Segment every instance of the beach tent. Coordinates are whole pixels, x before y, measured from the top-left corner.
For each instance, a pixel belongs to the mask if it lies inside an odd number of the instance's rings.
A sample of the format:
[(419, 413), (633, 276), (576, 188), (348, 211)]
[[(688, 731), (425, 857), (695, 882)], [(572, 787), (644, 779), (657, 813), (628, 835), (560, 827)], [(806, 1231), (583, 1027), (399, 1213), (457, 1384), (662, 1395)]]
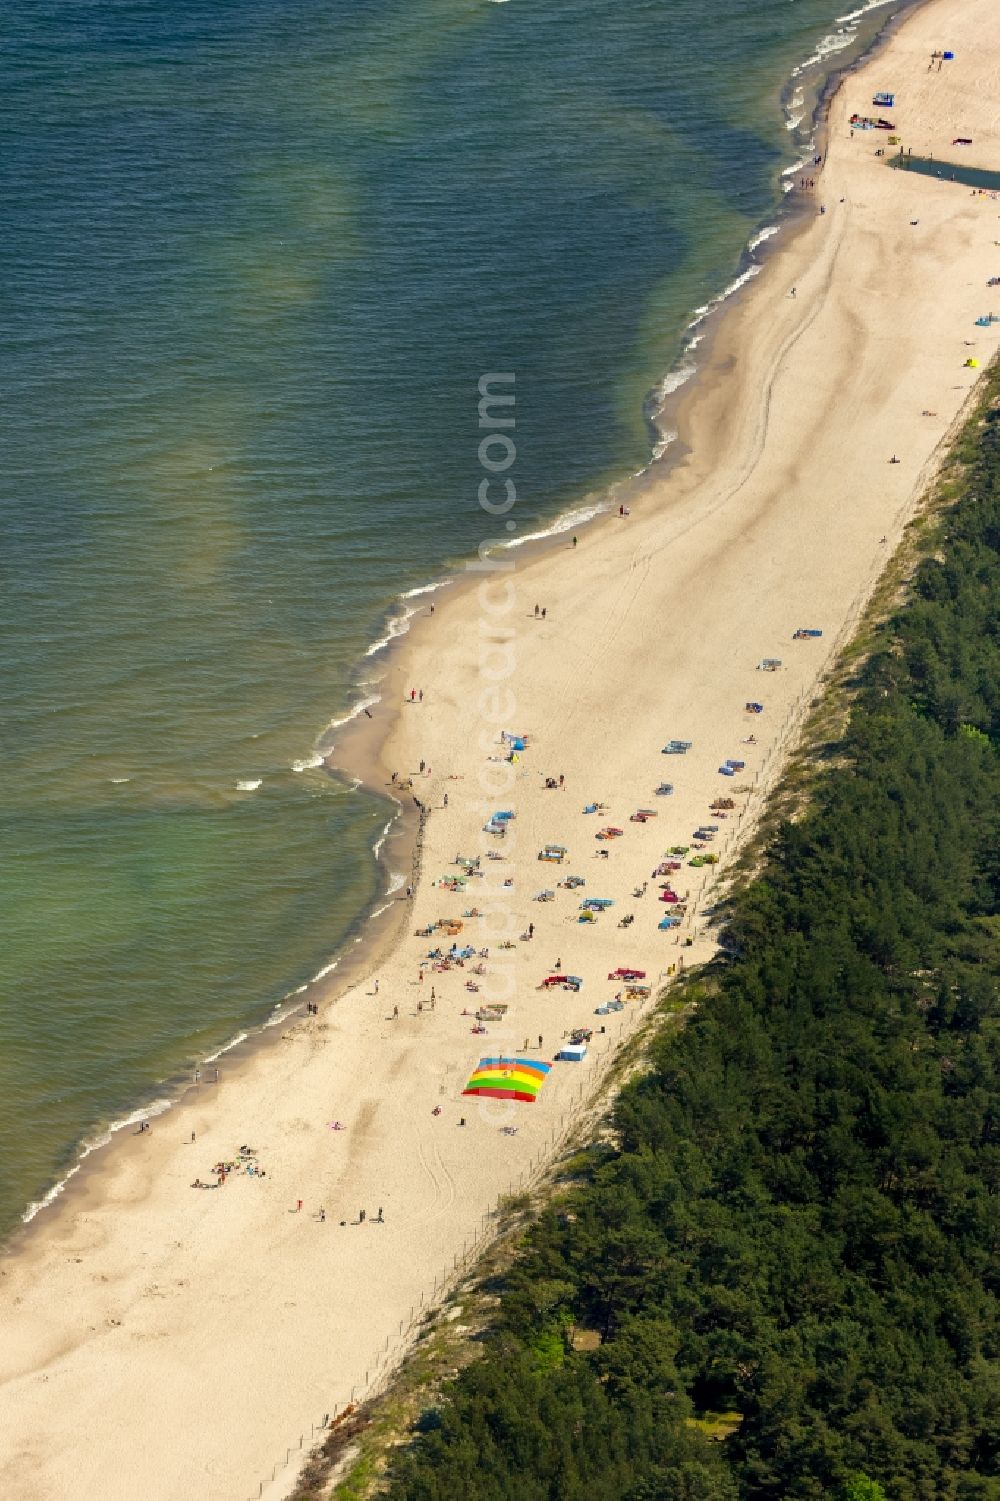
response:
[(488, 1057), (481, 1059), (469, 1080), (462, 1095), (514, 1099), (530, 1103), (534, 1101), (551, 1067), (549, 1063), (521, 1057)]
[(587, 1043), (567, 1043), (562, 1046), (557, 1055), (557, 1060), (565, 1061), (582, 1062), (587, 1054)]

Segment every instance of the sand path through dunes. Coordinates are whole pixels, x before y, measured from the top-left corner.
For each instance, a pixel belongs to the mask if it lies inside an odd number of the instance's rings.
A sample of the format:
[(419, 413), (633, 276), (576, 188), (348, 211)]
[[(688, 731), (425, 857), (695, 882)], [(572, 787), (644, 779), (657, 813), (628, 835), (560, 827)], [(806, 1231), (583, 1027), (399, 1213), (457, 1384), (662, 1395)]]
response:
[[(1000, 45), (993, 0), (936, 0), (907, 21), (872, 65), (848, 79), (831, 108), (829, 158), (814, 195), (816, 212), (731, 307), (682, 418), (690, 453), (632, 507), (543, 556), (479, 575), (446, 596), (389, 667), (384, 703), (400, 703), (415, 685), (425, 698), (402, 708), (383, 755), (428, 807), (421, 878), (405, 937), (375, 975), (156, 1122), (147, 1135), (122, 1139), (34, 1228), (0, 1276), (0, 1495), (28, 1501), (170, 1501), (244, 1501), (322, 1417), (374, 1379), (401, 1347), (413, 1317), (466, 1247), (487, 1231), (498, 1196), (537, 1170), (643, 1007), (594, 1016), (618, 988), (606, 978), (620, 964), (641, 968), (655, 987), (681, 955), (704, 956), (705, 870), (685, 865), (672, 879), (690, 897), (687, 952), (656, 924), (666, 909), (651, 873), (670, 844), (686, 844), (718, 795), (734, 797), (713, 846), (727, 856), (762, 802), (796, 722), (913, 507), (923, 475), (976, 380), (964, 361), (996, 353), (1000, 329), (974, 326), (991, 301), (986, 279), (999, 272), (1000, 201), (885, 167), (876, 135), (849, 135), (848, 114), (868, 111), (874, 88), (895, 88), (900, 134), (949, 140), (948, 100), (960, 89), (978, 148), (1000, 167), (996, 90)], [(551, 1061), (566, 1028), (603, 1025), (584, 1064), (555, 1063), (534, 1105), (476, 1102), (460, 1093), (479, 1056), (512, 1051)], [(420, 965), (444, 938), (413, 935), (444, 916), (463, 922), (457, 941), (490, 950), (483, 972)], [(189, 1187), (245, 1142), (255, 1147), (266, 1178), (234, 1174), (222, 1189)], [(925, 83), (927, 55), (944, 44), (957, 52), (946, 92)], [(457, 854), (481, 857), (481, 873), (460, 893), (442, 887)], [(471, 1011), (486, 998), (509, 1005), (505, 1020), (473, 1034)], [(537, 989), (557, 961), (584, 981), (581, 993)], [(527, 732), (530, 748), (515, 763), (500, 759), (499, 729)], [(505, 839), (483, 834), (486, 816), (499, 808), (517, 812)], [(616, 903), (591, 925), (578, 922), (582, 895)], [(539, 863), (538, 848), (549, 839), (569, 848), (563, 867)], [(660, 754), (672, 736), (693, 742), (685, 757)], [(481, 478), (470, 421), (470, 496)], [(748, 763), (735, 779), (718, 775), (726, 757)], [(577, 893), (556, 884), (570, 872), (587, 881)], [(797, 627), (822, 629), (821, 639), (793, 641)], [(758, 672), (762, 657), (782, 658), (781, 672)], [(625, 831), (608, 843), (594, 837), (608, 823)], [(640, 806), (656, 809), (650, 823), (629, 821)], [(672, 797), (654, 795), (661, 778), (676, 785)]]

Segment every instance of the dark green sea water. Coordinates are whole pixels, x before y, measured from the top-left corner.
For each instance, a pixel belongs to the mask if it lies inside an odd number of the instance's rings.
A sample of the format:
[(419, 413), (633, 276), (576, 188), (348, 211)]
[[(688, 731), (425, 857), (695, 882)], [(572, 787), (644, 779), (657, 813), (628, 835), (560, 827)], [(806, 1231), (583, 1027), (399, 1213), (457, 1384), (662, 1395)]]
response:
[(2, 780), (0, 823), (0, 1231), (73, 1162), (79, 1144), (269, 1009), (327, 962), (386, 884), (371, 851), (388, 813), (383, 803), (331, 783), (310, 764), (325, 728), (352, 708), (379, 658), (364, 655), (405, 592), (433, 580), (482, 538), (475, 383), (484, 370), (517, 372), (518, 536), (649, 459), (643, 400), (681, 354), (686, 321), (737, 274), (744, 245), (781, 203), (780, 170), (796, 158), (779, 97), (796, 63), (839, 45), (833, 0), (185, 0), (36, 0), (5, 9), (0, 57), (0, 184)]

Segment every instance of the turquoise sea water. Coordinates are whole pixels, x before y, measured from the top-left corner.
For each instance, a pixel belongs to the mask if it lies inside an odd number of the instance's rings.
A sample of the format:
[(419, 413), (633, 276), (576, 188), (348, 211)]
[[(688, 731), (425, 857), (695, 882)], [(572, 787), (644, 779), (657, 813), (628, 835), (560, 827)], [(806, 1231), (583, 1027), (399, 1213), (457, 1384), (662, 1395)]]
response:
[(689, 314), (732, 280), (749, 234), (774, 214), (795, 148), (778, 98), (795, 64), (842, 43), (832, 0), (318, 0), (38, 0), (7, 11), (0, 63), (0, 271), (2, 275), (2, 795), (0, 809), (0, 1231), (51, 1185), (85, 1138), (269, 1009), (332, 955), (385, 884), (371, 855), (387, 806), (332, 783), (310, 764), (325, 728), (352, 707), (388, 610), (479, 542), (476, 380), (486, 370), (515, 370), (521, 534), (649, 457), (643, 400), (679, 355)]

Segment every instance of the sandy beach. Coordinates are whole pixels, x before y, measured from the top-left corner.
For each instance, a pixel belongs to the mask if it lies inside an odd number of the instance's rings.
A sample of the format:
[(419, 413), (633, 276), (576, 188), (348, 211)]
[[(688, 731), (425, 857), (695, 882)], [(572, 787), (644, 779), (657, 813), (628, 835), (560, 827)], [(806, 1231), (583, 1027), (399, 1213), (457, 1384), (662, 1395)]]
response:
[[(685, 457), (606, 520), (534, 558), (495, 552), (439, 599), (391, 661), (382, 689), (384, 707), (398, 706), (375, 778), (426, 808), (421, 871), (401, 936), (377, 969), (288, 1027), (276, 1043), (203, 1083), (143, 1134), (123, 1137), (25, 1234), (0, 1269), (0, 1495), (23, 1501), (166, 1501), (189, 1492), (203, 1501), (230, 1501), (287, 1490), (301, 1438), (385, 1371), (403, 1348), (413, 1315), (488, 1228), (499, 1197), (540, 1170), (648, 1002), (595, 1016), (624, 986), (607, 976), (622, 965), (643, 971), (654, 996), (682, 958), (688, 967), (712, 951), (705, 904), (774, 782), (799, 720), (901, 534), (978, 375), (1000, 345), (1000, 326), (974, 322), (1000, 304), (987, 279), (1000, 273), (1000, 199), (886, 167), (883, 132), (850, 132), (849, 115), (871, 113), (874, 90), (893, 90), (896, 132), (913, 153), (1000, 169), (1000, 43), (993, 0), (930, 0), (845, 82), (830, 105), (828, 143), (806, 219), (723, 316), (705, 373), (682, 404)], [(470, 420), (469, 491), (499, 505), (516, 473), (517, 380), (491, 389), (516, 396), (513, 407), (488, 403), (481, 431)], [(534, 1104), (463, 1097), (463, 1088), (481, 1057), (524, 1056), (553, 1065)], [(554, 1061), (566, 1031), (595, 1029), (584, 1062)], [(691, 867), (693, 832), (706, 821), (719, 827), (703, 851), (722, 863)], [(508, 537), (516, 506), (484, 518), (483, 540)], [(454, 943), (476, 953), (445, 968), (427, 956)], [(654, 875), (671, 845), (690, 848), (670, 878)], [(480, 862), (463, 889), (453, 890), (457, 855)], [(539, 985), (560, 970), (583, 980), (580, 992)], [(614, 902), (591, 922), (579, 921), (584, 897)], [(476, 1031), (475, 1009), (491, 1002), (508, 1010)], [(483, 830), (496, 811), (512, 812), (505, 835)], [(545, 843), (566, 847), (562, 865), (538, 861)], [(661, 932), (660, 919), (684, 905), (682, 927)], [(501, 731), (528, 739), (512, 761)], [(671, 738), (691, 743), (685, 754), (662, 754)], [(931, 53), (948, 48), (955, 60), (929, 68)], [(725, 818), (709, 811), (716, 798), (733, 800)], [(664, 878), (682, 900), (659, 901)], [(238, 1164), (218, 1187), (217, 1162)]]

